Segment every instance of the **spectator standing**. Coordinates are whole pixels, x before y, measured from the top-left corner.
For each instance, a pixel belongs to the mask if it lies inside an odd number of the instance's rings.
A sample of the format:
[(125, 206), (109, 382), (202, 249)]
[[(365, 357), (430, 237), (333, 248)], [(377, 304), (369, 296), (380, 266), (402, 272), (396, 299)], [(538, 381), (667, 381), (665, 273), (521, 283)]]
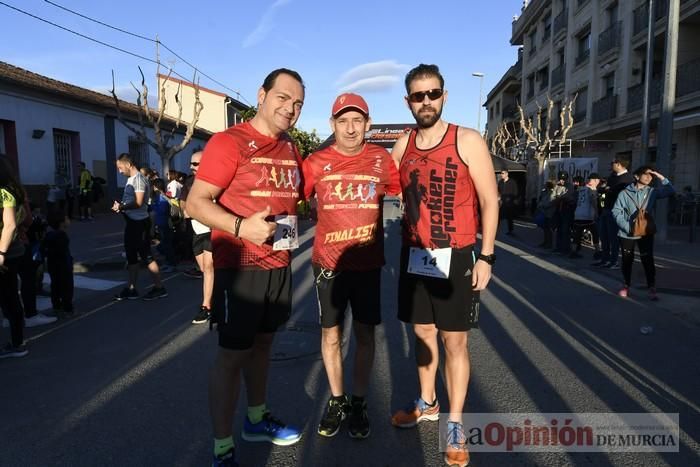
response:
[(555, 214), (556, 208), (553, 201), (554, 193), (554, 181), (548, 180), (540, 193), (537, 203), (537, 211), (542, 213), (542, 228), (544, 233), (543, 240), (539, 247), (550, 249), (553, 245), (553, 219)]
[(160, 267), (161, 273), (166, 273), (175, 271), (176, 263), (174, 249), (173, 229), (170, 217), (170, 201), (165, 194), (165, 185), (163, 180), (159, 178), (154, 180), (152, 184), (154, 193), (153, 200), (151, 207), (155, 226), (159, 235), (160, 241), (158, 245), (159, 252), (165, 256), (166, 262), (165, 266)]
[(602, 252), (601, 261), (596, 265), (610, 269), (619, 269), (619, 265), (618, 261), (620, 242), (618, 235), (619, 226), (612, 214), (612, 210), (619, 194), (623, 190), (630, 184), (635, 182), (634, 177), (627, 170), (627, 162), (620, 159), (614, 159), (611, 164), (612, 171), (607, 180), (607, 188), (605, 192), (605, 203), (601, 215), (601, 240)]
[(50, 288), (52, 305), (54, 310), (63, 312), (72, 315), (74, 311), (73, 306), (74, 285), (73, 270), (73, 258), (70, 251), (70, 240), (65, 228), (65, 218), (52, 212), (48, 218), (49, 229), (43, 241), (43, 249), (47, 262), (47, 267), (51, 282)]
[[(634, 171), (636, 182), (629, 185), (619, 194), (612, 210), (612, 214), (619, 229), (620, 244), (622, 248), (622, 270), (624, 285), (617, 294), (621, 297), (628, 297), (631, 283), (631, 274), (635, 251), (635, 245), (639, 247), (640, 257), (645, 273), (648, 290), (649, 300), (658, 300), (655, 281), (656, 277), (653, 250), (655, 228), (647, 228), (645, 233), (635, 232), (635, 226), (643, 209), (646, 215), (653, 212), (656, 200), (672, 196), (675, 192), (669, 180), (649, 166), (643, 166)], [(655, 177), (659, 180), (661, 185), (657, 188), (651, 187)]]
[(92, 192), (93, 178), (91, 173), (86, 167), (85, 162), (79, 162), (78, 166), (80, 170), (79, 183), (79, 213), (80, 219), (84, 221), (93, 220), (91, 204), (92, 204)]
[(566, 255), (570, 254), (571, 233), (571, 228), (573, 223), (576, 204), (576, 193), (572, 185), (569, 181), (569, 174), (564, 171), (559, 171), (557, 179), (557, 183), (554, 188), (553, 193), (553, 200), (555, 207), (555, 212), (554, 223), (557, 231), (556, 236), (556, 240), (555, 251)]
[(518, 186), (516, 181), (509, 178), (509, 174), (508, 170), (501, 170), (500, 175), (501, 179), (498, 183), (498, 187), (500, 210), (501, 218), (505, 218), (507, 222), (507, 235), (513, 235), (513, 221), (516, 212), (518, 201), (519, 191)]
[(24, 246), (18, 235), (18, 227), (24, 219), (24, 191), (15, 173), (15, 170), (5, 155), (0, 154), (0, 201), (2, 205), (2, 213), (0, 223), (0, 306), (9, 323), (11, 335), (11, 341), (4, 347), (0, 348), (0, 358), (17, 357), (25, 357), (29, 352), (24, 342), (24, 319), (18, 293), (18, 270), (21, 259), (24, 253)]
[(139, 258), (146, 263), (154, 282), (154, 287), (144, 296), (144, 300), (152, 300), (167, 297), (167, 292), (161, 281), (159, 266), (151, 254), (149, 218), (147, 203), (151, 187), (145, 177), (141, 174), (128, 153), (121, 153), (116, 162), (118, 172), (128, 178), (124, 190), (122, 202), (115, 201), (112, 207), (114, 212), (123, 214), (125, 220), (124, 243), (129, 272), (128, 285), (115, 298), (116, 300), (133, 299), (138, 299), (139, 295), (136, 286), (139, 268)]
[(588, 229), (591, 234), (595, 251), (598, 252), (599, 248), (599, 239), (597, 225), (596, 223), (598, 214), (598, 200), (597, 187), (600, 181), (600, 176), (596, 173), (591, 173), (588, 177), (587, 184), (580, 186), (577, 190), (577, 203), (574, 216), (574, 244), (569, 257), (576, 258), (581, 258), (580, 250), (584, 230)]

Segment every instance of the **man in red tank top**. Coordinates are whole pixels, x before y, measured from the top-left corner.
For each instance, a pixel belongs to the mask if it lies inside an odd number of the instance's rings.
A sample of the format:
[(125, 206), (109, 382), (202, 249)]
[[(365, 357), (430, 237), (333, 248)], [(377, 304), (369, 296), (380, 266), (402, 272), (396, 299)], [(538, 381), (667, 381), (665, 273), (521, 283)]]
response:
[[(462, 419), (470, 371), (468, 347), (468, 330), (478, 326), (479, 292), (487, 286), (495, 260), (494, 247), (498, 216), (498, 196), (493, 166), (486, 144), (477, 131), (450, 124), (440, 118), (447, 96), (438, 66), (421, 64), (407, 73), (405, 82), (407, 93), (406, 101), (417, 123), (417, 129), (401, 137), (394, 146), (392, 155), (399, 168), (405, 208), (399, 289), (399, 319), (414, 326), (420, 390), (420, 397), (393, 415), (392, 422), (397, 427), (410, 428), (422, 421), (439, 419), (440, 409), (436, 396), (435, 381), (439, 361), (438, 334), (442, 339), (445, 349), (445, 364), (449, 409), (445, 447), (446, 464), (464, 466), (470, 462)], [(474, 251), (480, 211), (482, 246), (478, 256)]]
[(265, 406), (266, 385), (271, 345), (276, 329), (287, 321), (291, 313), (292, 294), (290, 252), (297, 244), (295, 207), (300, 195), (301, 177), (299, 153), (286, 132), (299, 118), (304, 99), (304, 85), (298, 73), (287, 69), (278, 69), (268, 75), (258, 93), (258, 112), (253, 119), (214, 135), (205, 147), (197, 174), (188, 197), (187, 208), (191, 217), (212, 229), (212, 249), (215, 271), (210, 320), (217, 323), (219, 348), (210, 379), (210, 405), (215, 437), (213, 466), (236, 466), (232, 427), (242, 369), (246, 368), (245, 380), (248, 406), (242, 436), (246, 441), (268, 441), (278, 445), (292, 445), (300, 439), (302, 432), (272, 416)]
[[(365, 400), (374, 356), (374, 328), (381, 322), (380, 285), (381, 268), (384, 264), (383, 221), (383, 200), (385, 193), (397, 195), (400, 191), (398, 172), (388, 152), (380, 146), (363, 142), (370, 125), (368, 106), (364, 99), (356, 94), (347, 93), (339, 95), (333, 106), (330, 124), (335, 136), (335, 144), (313, 154), (304, 161), (303, 168), (305, 193), (307, 198), (315, 191), (318, 203), (318, 216), (312, 257), (322, 329), (322, 354), (331, 392), (331, 397), (317, 431), (322, 436), (330, 437), (336, 435), (344, 418), (349, 417), (348, 432), (353, 439), (369, 437), (370, 429)], [(341, 348), (344, 313), (349, 302), (351, 306), (356, 343), (352, 398), (345, 395), (343, 384), (343, 368)]]

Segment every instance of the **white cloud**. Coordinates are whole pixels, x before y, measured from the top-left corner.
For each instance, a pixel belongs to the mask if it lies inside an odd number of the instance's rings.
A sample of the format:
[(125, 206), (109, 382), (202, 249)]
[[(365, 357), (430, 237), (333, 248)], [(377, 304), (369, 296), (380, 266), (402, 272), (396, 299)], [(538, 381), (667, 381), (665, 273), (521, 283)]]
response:
[(345, 72), (341, 76), (336, 82), (341, 91), (377, 91), (392, 88), (403, 79), (403, 75), (410, 67), (392, 60), (381, 61), (366, 63), (355, 67)]
[(275, 25), (275, 15), (277, 10), (281, 7), (292, 2), (292, 0), (276, 0), (263, 14), (255, 29), (243, 40), (242, 47), (246, 48), (257, 44), (264, 40), (274, 27)]

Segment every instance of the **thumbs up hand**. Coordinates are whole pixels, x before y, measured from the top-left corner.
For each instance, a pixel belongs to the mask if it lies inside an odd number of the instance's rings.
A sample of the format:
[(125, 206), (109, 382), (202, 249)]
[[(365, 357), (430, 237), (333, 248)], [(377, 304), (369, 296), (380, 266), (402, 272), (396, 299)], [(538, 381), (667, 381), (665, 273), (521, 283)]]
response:
[(247, 240), (257, 245), (261, 245), (267, 241), (272, 235), (273, 237), (277, 224), (274, 222), (269, 222), (265, 219), (270, 215), (271, 210), (268, 205), (264, 210), (258, 212), (242, 220), (239, 231), (239, 237)]

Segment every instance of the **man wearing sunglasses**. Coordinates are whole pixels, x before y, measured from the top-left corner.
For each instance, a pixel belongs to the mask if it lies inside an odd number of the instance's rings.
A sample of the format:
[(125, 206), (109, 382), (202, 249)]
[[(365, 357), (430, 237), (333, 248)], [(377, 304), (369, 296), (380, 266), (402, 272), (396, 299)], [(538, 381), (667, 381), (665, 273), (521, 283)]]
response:
[(197, 174), (201, 159), (202, 151), (195, 151), (191, 157), (190, 168), (191, 174), (185, 181), (181, 194), (180, 205), (183, 211), (185, 218), (189, 220), (193, 231), (192, 242), (193, 255), (202, 274), (203, 284), (203, 297), (199, 310), (191, 322), (194, 324), (202, 324), (207, 322), (210, 318), (211, 299), (212, 295), (214, 278), (214, 270), (211, 243), (211, 229), (207, 226), (196, 220), (191, 218), (187, 211), (187, 197)]
[[(339, 95), (333, 104), (330, 124), (335, 136), (335, 144), (314, 153), (305, 160), (303, 166), (305, 194), (307, 199), (315, 192), (318, 200), (318, 220), (313, 248), (312, 263), (316, 285), (322, 331), (322, 356), (332, 394), (317, 430), (321, 436), (331, 437), (337, 434), (344, 419), (348, 416), (348, 435), (354, 438), (367, 438), (370, 433), (366, 396), (373, 362), (375, 345), (374, 336), (375, 327), (381, 322), (380, 287), (381, 269), (384, 264), (383, 201), (385, 193), (398, 194), (400, 190), (397, 170), (386, 150), (378, 145), (365, 143), (364, 136), (371, 126), (367, 102), (358, 94), (347, 93)], [(342, 332), (348, 303), (352, 308), (353, 325), (356, 341), (352, 397), (346, 396), (343, 383)]]
[(216, 134), (207, 143), (187, 203), (189, 214), (201, 223), (210, 227), (215, 271), (212, 301), (212, 321), (217, 323), (219, 346), (214, 366), (210, 374), (209, 399), (214, 431), (214, 466), (236, 466), (232, 427), (242, 375), (245, 383), (248, 408), (241, 436), (245, 441), (268, 442), (278, 445), (292, 445), (301, 439), (301, 431), (272, 416), (266, 405), (266, 389), (271, 347), (276, 330), (288, 320), (291, 314), (292, 295), (290, 250), (298, 246), (295, 210), (301, 187), (301, 157), (287, 132), (300, 117), (305, 94), (302, 78), (297, 72), (283, 68), (270, 72), (257, 93), (258, 112), (253, 119)]
[[(417, 122), (417, 128), (399, 139), (393, 148), (392, 155), (399, 168), (405, 210), (399, 284), (399, 320), (413, 324), (420, 390), (418, 398), (393, 415), (392, 423), (399, 428), (412, 428), (422, 421), (439, 421), (440, 409), (436, 396), (435, 381), (439, 362), (438, 335), (442, 339), (445, 350), (445, 365), (449, 410), (445, 448), (445, 461), (451, 465), (465, 466), (470, 462), (462, 419), (470, 372), (467, 331), (478, 326), (479, 292), (487, 286), (495, 260), (494, 247), (498, 218), (498, 195), (492, 162), (486, 144), (478, 132), (445, 122), (440, 116), (448, 96), (438, 66), (422, 64), (408, 72), (405, 81), (408, 107)], [(476, 255), (475, 246), (480, 217), (482, 240), (480, 253)]]

